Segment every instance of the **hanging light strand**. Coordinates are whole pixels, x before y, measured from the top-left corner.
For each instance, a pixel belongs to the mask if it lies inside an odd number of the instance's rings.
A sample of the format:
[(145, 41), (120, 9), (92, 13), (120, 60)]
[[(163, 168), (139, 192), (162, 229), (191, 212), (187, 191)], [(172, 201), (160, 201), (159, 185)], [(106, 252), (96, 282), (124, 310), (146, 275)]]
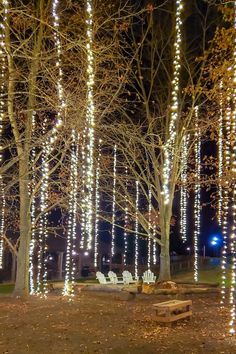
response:
[(138, 220), (139, 204), (139, 183), (140, 182), (136, 181), (136, 193), (135, 210), (135, 279), (139, 278), (138, 277), (138, 271), (139, 253), (139, 244), (138, 240), (139, 224)]
[(168, 137), (166, 143), (164, 147), (164, 156), (163, 179), (163, 191), (165, 205), (169, 203), (169, 181), (170, 177), (174, 144), (176, 137), (176, 122), (178, 118), (179, 104), (178, 93), (179, 95), (179, 88), (181, 60), (180, 50), (182, 41), (181, 30), (182, 24), (181, 17), (183, 9), (183, 4), (182, 0), (176, 0), (175, 30), (176, 34), (174, 45), (173, 74), (172, 89), (171, 104), (170, 123), (169, 121)]
[[(29, 253), (29, 281), (30, 295), (31, 295), (35, 294), (34, 275), (34, 263), (33, 261), (36, 243), (36, 198), (35, 194), (36, 190), (36, 169), (35, 165), (36, 161), (36, 151), (34, 146), (31, 151), (31, 157), (30, 155), (31, 163), (31, 169), (32, 173), (31, 180), (29, 187), (29, 192), (31, 196), (31, 207), (30, 211), (31, 221), (31, 237)], [(32, 115), (32, 136), (34, 136), (35, 128), (35, 112), (33, 112)]]
[[(37, 289), (36, 291), (37, 295), (41, 295), (47, 297), (48, 292), (47, 275), (48, 277), (47, 264), (48, 260), (47, 253), (48, 226), (48, 196), (49, 174), (49, 164), (50, 144), (49, 146), (46, 139), (43, 143), (41, 165), (41, 175), (40, 198), (40, 208), (39, 227), (38, 250), (38, 261), (37, 284)], [(45, 135), (46, 129), (46, 119), (43, 126), (43, 132)]]
[(180, 201), (180, 232), (182, 239), (183, 243), (187, 242), (187, 184), (187, 174), (188, 160), (187, 162), (188, 155), (189, 135), (190, 134), (185, 134), (183, 139), (182, 158), (182, 163), (181, 180)]
[(88, 78), (87, 83), (87, 100), (86, 121), (86, 125), (85, 130), (87, 143), (86, 148), (86, 169), (85, 202), (85, 220), (86, 224), (87, 244), (87, 248), (89, 251), (92, 247), (93, 231), (93, 201), (94, 179), (94, 128), (95, 124), (94, 115), (94, 69), (93, 44), (93, 15), (92, 0), (86, 0), (86, 8), (87, 18), (86, 22), (87, 28), (87, 43), (86, 47), (87, 53), (87, 74)]
[(149, 188), (148, 193), (148, 262), (147, 260), (148, 269), (150, 269), (151, 265), (151, 249), (152, 241), (151, 236), (152, 228), (151, 221), (152, 203), (152, 193), (151, 188)]
[(82, 169), (82, 182), (81, 201), (81, 232), (80, 247), (83, 248), (85, 247), (85, 237), (86, 221), (86, 217), (85, 212), (86, 208), (85, 203), (85, 190), (86, 170), (86, 163), (85, 158), (86, 160), (85, 151), (85, 137), (83, 134), (83, 139), (81, 143), (82, 148), (81, 149)]
[(222, 205), (223, 197), (222, 184), (223, 164), (223, 111), (222, 92), (222, 81), (220, 84), (220, 91), (221, 89), (220, 96), (220, 110), (219, 117), (218, 136), (218, 178), (219, 182), (218, 187), (218, 222), (221, 227), (222, 223)]
[[(3, 141), (2, 143), (4, 125), (5, 105), (4, 96), (6, 92), (5, 80), (7, 64), (6, 55), (5, 36), (7, 17), (8, 10), (9, 6), (8, 1), (4, 0), (2, 2), (3, 7), (3, 11), (1, 16), (0, 25), (0, 77), (1, 81), (0, 88), (0, 165), (2, 165), (3, 157)], [(0, 198), (1, 202), (0, 217), (0, 269), (4, 268), (3, 267), (3, 263), (4, 245), (3, 238), (5, 226), (5, 213), (6, 201), (5, 196), (3, 176), (0, 174)]]
[(116, 172), (117, 166), (117, 147), (115, 144), (114, 148), (113, 163), (113, 185), (112, 198), (113, 196), (112, 205), (112, 221), (111, 240), (111, 254), (113, 258), (115, 251), (115, 227), (116, 209), (116, 181), (117, 175), (116, 177), (117, 170)]
[(67, 236), (66, 260), (65, 267), (65, 279), (64, 286), (63, 295), (67, 296), (72, 297), (74, 296), (75, 274), (76, 267), (75, 265), (76, 245), (77, 209), (77, 203), (78, 181), (78, 136), (74, 129), (72, 131), (71, 161), (70, 166), (70, 185), (71, 187), (69, 195), (69, 204)]
[(54, 30), (53, 31), (54, 43), (56, 51), (56, 67), (58, 71), (57, 82), (56, 87), (57, 85), (58, 106), (57, 119), (55, 125), (52, 130), (50, 138), (50, 143), (52, 144), (57, 138), (58, 129), (59, 129), (62, 124), (63, 120), (63, 116), (65, 108), (65, 103), (64, 92), (62, 82), (63, 78), (62, 63), (62, 49), (61, 40), (59, 32), (59, 16), (58, 12), (59, 0), (53, 0), (52, 5), (52, 10), (53, 26)]
[[(231, 237), (230, 248), (231, 253), (232, 257), (231, 266), (231, 273), (230, 296), (230, 315), (229, 332), (231, 335), (235, 335), (236, 313), (236, 137), (235, 139), (236, 133), (236, 48), (236, 36), (234, 36), (234, 40), (233, 63), (233, 71), (232, 75), (233, 81), (232, 104), (233, 108), (232, 111), (232, 115), (233, 149), (232, 156), (233, 190), (232, 206), (233, 212), (233, 224)], [(236, 1), (234, 1), (234, 29), (236, 32)]]
[(101, 150), (101, 140), (99, 140), (98, 152), (97, 163), (96, 172), (95, 191), (95, 222), (94, 249), (94, 266), (97, 270), (98, 264), (98, 244), (99, 230), (100, 210), (100, 175), (101, 171), (100, 170)]
[(128, 243), (128, 206), (128, 195), (127, 197), (128, 189), (128, 168), (126, 165), (125, 170), (125, 207), (124, 224), (124, 264), (126, 267), (127, 263)]
[(230, 149), (231, 151), (230, 135), (231, 137), (231, 117), (232, 113), (231, 111), (230, 96), (231, 98), (230, 90), (228, 90), (227, 99), (227, 103), (225, 115), (225, 137), (226, 137), (223, 149), (223, 169), (225, 175), (224, 181), (224, 185), (222, 189), (222, 228), (223, 244), (221, 258), (221, 304), (222, 306), (226, 304), (226, 270), (227, 262), (228, 240), (228, 232), (229, 200), (229, 181), (228, 174), (230, 166), (231, 154)]
[(194, 200), (194, 220), (195, 224), (194, 229), (194, 280), (198, 282), (198, 274), (199, 270), (198, 259), (198, 248), (200, 232), (200, 197), (200, 184), (201, 162), (201, 138), (199, 124), (199, 116), (198, 107), (195, 107), (195, 147), (194, 145), (195, 153), (195, 184), (194, 191), (195, 195)]

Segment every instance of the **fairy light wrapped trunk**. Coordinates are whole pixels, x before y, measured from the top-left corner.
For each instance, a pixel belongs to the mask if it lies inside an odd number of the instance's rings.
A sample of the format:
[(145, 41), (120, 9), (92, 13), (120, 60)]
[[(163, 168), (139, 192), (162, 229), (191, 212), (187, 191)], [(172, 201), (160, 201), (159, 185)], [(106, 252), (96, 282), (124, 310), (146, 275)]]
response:
[[(4, 94), (6, 93), (6, 89), (5, 80), (7, 63), (6, 58), (5, 34), (6, 26), (6, 18), (8, 6), (8, 1), (3, 1), (3, 11), (1, 15), (0, 24), (0, 76), (1, 80), (0, 91), (0, 167), (3, 162), (3, 142), (2, 140), (3, 136), (4, 122), (4, 118), (6, 111), (6, 107), (4, 99)], [(3, 175), (0, 175), (0, 269), (4, 268), (3, 267), (3, 261), (4, 247), (3, 238), (5, 226), (5, 208), (6, 204), (4, 186)]]

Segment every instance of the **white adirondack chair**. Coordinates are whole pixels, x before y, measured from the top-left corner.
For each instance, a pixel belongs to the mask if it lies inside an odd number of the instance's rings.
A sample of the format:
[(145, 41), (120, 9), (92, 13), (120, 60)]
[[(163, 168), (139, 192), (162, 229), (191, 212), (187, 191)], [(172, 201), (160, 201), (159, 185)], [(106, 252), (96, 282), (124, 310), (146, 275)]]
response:
[(110, 280), (113, 284), (122, 284), (124, 283), (123, 279), (121, 280), (117, 277), (116, 273), (112, 271), (109, 271), (108, 274), (108, 276)]
[(125, 272), (124, 270), (122, 274), (123, 276), (123, 280), (124, 284), (128, 284), (135, 283), (139, 280), (138, 279), (132, 276), (132, 275), (129, 271), (125, 270)]
[(103, 273), (98, 271), (97, 273), (96, 271), (96, 278), (99, 282), (101, 284), (111, 284), (111, 281), (108, 281)]
[(156, 277), (152, 271), (150, 270), (148, 270), (144, 272), (142, 278), (144, 283), (149, 283), (147, 284), (154, 283), (155, 283)]

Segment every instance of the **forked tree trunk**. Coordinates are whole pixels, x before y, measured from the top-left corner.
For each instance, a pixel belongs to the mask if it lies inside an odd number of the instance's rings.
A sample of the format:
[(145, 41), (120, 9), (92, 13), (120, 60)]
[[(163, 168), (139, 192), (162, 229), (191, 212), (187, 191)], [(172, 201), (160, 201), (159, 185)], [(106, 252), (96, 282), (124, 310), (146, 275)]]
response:
[(19, 172), (20, 178), (19, 182), (20, 196), (20, 240), (17, 258), (17, 266), (16, 279), (14, 291), (13, 296), (25, 297), (29, 295), (29, 258), (30, 236), (31, 227), (30, 218), (30, 200), (28, 190), (28, 163), (27, 158), (21, 158), (19, 161)]

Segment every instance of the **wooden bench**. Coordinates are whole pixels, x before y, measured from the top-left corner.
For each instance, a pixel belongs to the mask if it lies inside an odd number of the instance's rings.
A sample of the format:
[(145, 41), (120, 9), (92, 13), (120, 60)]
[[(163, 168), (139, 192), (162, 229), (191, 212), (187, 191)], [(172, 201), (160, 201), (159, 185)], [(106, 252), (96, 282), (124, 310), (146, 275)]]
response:
[(181, 319), (189, 317), (189, 319), (192, 315), (192, 300), (187, 300), (183, 301), (179, 300), (171, 300), (169, 301), (168, 301), (156, 304), (153, 305), (156, 311), (157, 318), (156, 316), (156, 318), (158, 322), (169, 323), (180, 320)]

